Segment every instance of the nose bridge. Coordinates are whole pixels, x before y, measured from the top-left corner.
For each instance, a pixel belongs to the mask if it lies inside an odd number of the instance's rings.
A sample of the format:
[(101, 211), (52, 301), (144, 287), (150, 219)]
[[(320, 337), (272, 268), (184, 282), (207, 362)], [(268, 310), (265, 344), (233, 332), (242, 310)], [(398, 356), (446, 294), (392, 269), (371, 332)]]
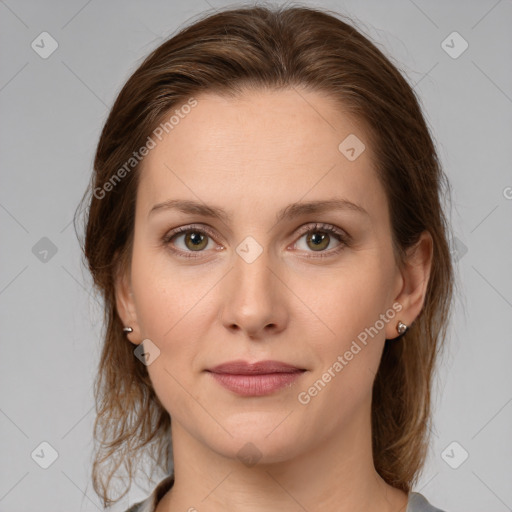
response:
[(283, 328), (286, 320), (284, 299), (279, 289), (279, 281), (273, 273), (277, 271), (273, 268), (269, 251), (258, 243), (253, 237), (247, 237), (237, 246), (233, 264), (233, 269), (230, 273), (230, 283), (229, 290), (224, 299), (223, 322), (226, 328), (244, 330), (249, 336), (257, 336), (267, 330), (271, 329), (275, 331)]
[[(243, 296), (248, 294), (247, 298), (257, 295), (260, 297), (252, 297), (260, 299), (260, 302), (266, 301), (265, 296), (271, 295), (271, 279), (272, 273), (270, 269), (269, 255), (267, 250), (263, 250), (260, 254), (253, 259), (245, 259), (244, 255), (237, 254), (234, 263), (234, 277), (236, 285), (235, 288), (243, 292)], [(253, 249), (250, 249), (247, 255), (249, 255)]]

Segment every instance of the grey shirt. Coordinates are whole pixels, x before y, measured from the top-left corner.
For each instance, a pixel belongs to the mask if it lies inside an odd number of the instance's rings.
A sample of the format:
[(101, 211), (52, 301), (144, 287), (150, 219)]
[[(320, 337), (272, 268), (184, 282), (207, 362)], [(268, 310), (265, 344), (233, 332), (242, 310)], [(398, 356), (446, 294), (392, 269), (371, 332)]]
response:
[[(174, 478), (173, 475), (169, 475), (160, 482), (155, 488), (151, 495), (143, 501), (136, 503), (126, 510), (126, 512), (155, 512), (157, 504), (164, 495), (172, 486), (174, 482)], [(407, 508), (405, 512), (445, 512), (431, 505), (424, 496), (416, 492), (410, 492), (409, 496)]]

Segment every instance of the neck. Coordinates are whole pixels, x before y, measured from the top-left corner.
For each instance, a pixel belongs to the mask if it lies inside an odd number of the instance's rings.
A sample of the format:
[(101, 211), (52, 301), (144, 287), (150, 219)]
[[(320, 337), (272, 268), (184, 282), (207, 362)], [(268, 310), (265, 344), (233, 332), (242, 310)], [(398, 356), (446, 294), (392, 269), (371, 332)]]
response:
[(371, 423), (365, 420), (347, 425), (343, 434), (324, 439), (292, 459), (266, 464), (261, 463), (248, 467), (238, 460), (219, 455), (193, 437), (176, 422), (172, 423), (173, 452), (175, 481), (173, 488), (166, 494), (157, 507), (159, 512), (174, 512), (180, 510), (202, 510), (230, 512), (253, 512), (279, 510), (322, 510), (326, 512), (405, 512), (407, 504), (407, 494), (387, 484), (375, 470), (371, 450), (371, 429), (360, 428)]

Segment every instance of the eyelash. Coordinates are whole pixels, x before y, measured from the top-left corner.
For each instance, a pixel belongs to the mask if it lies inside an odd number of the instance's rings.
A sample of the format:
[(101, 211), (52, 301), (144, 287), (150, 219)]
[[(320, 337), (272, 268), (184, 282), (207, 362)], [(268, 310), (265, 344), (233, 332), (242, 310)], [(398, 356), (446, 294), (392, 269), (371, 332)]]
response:
[[(349, 246), (350, 236), (346, 233), (329, 224), (315, 223), (316, 224), (306, 226), (300, 233), (298, 240), (307, 234), (317, 232), (326, 233), (335, 237), (340, 242), (339, 246), (328, 251), (320, 251), (316, 256), (307, 256), (307, 258), (315, 259), (329, 257), (339, 254), (344, 248)], [(172, 247), (171, 240), (179, 235), (191, 232), (206, 235), (213, 239), (214, 235), (211, 231), (203, 226), (195, 225), (184, 226), (179, 227), (168, 233), (162, 239), (163, 244), (167, 247), (174, 253), (186, 258), (200, 258), (203, 251), (198, 251), (196, 256), (193, 251), (185, 251)]]

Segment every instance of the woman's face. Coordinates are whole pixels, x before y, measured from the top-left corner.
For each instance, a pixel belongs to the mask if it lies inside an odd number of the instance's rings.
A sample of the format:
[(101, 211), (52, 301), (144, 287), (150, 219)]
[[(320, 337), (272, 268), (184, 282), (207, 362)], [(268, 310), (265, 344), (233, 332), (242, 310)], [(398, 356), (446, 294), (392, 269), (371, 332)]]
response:
[[(385, 339), (397, 337), (396, 322), (413, 320), (402, 276), (394, 260), (386, 195), (376, 175), (370, 146), (360, 124), (340, 111), (331, 100), (315, 92), (283, 91), (249, 91), (236, 100), (209, 94), (197, 96), (197, 104), (169, 130), (143, 160), (137, 198), (132, 264), (127, 281), (118, 285), (118, 308), (124, 323), (135, 328), (129, 339), (144, 343), (144, 351), (152, 353), (148, 371), (158, 397), (171, 416), (174, 427), (212, 451), (230, 457), (250, 456), (263, 462), (285, 461), (329, 439), (370, 428), (371, 394)], [(262, 368), (267, 375), (251, 375), (248, 368), (231, 369), (236, 375), (209, 371), (218, 365), (232, 361), (245, 362), (277, 361), (297, 368), (276, 375), (277, 367)], [(177, 228), (190, 230), (176, 234)]]

